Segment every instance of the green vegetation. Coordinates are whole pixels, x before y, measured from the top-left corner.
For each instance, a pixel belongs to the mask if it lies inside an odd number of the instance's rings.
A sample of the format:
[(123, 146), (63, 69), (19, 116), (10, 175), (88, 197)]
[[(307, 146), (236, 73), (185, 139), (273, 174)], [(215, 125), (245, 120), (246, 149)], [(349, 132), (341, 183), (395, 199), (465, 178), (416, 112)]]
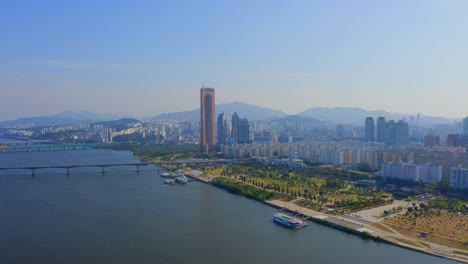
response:
[(356, 169), (361, 172), (364, 172), (369, 173), (377, 171), (373, 169), (372, 169), (368, 163), (364, 162), (362, 163), (360, 163), (356, 165)]
[(276, 196), (275, 193), (268, 191), (259, 189), (244, 183), (227, 178), (219, 177), (220, 178), (215, 178), (212, 182), (213, 185), (219, 187), (228, 191), (235, 194), (242, 195), (255, 200), (262, 201), (272, 199)]
[(446, 210), (450, 212), (459, 212), (464, 214), (468, 214), (468, 202), (454, 198), (440, 197), (438, 197), (429, 203), (430, 207), (436, 209), (441, 209)]
[(251, 162), (226, 166), (201, 166), (197, 169), (228, 178), (244, 182), (252, 186), (277, 193), (279, 195), (290, 197), (298, 205), (320, 211), (325, 209), (332, 210), (336, 214), (346, 213), (366, 208), (385, 204), (392, 201), (392, 195), (372, 187), (363, 188), (354, 186), (351, 181), (363, 179), (372, 179), (370, 175), (365, 173), (357, 173), (333, 168), (317, 167), (310, 167), (295, 171), (291, 170), (284, 166)]

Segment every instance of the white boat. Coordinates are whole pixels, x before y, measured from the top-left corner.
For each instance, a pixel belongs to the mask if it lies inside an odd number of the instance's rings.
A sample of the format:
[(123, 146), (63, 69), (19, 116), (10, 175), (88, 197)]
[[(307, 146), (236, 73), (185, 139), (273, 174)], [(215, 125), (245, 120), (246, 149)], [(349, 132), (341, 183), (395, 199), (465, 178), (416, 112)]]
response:
[(280, 211), (274, 215), (274, 222), (275, 222), (290, 228), (296, 229), (304, 227), (308, 225), (306, 221), (297, 217), (298, 216), (288, 214)]
[(188, 183), (188, 179), (183, 175), (179, 175), (175, 177), (175, 181), (178, 183), (182, 184), (186, 184)]

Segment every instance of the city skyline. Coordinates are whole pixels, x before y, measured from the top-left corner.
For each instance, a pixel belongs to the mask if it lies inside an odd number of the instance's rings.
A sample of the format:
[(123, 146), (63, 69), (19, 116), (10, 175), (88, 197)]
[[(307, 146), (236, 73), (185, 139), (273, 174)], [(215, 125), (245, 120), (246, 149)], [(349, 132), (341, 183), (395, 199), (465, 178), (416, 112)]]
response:
[[(4, 48), (0, 53), (0, 88), (3, 100), (1, 105), (9, 111), (1, 111), (0, 120), (9, 120), (21, 117), (47, 115), (64, 111), (86, 110), (95, 112), (137, 116), (144, 116), (195, 109), (197, 93), (193, 90), (203, 82), (218, 89), (218, 104), (239, 101), (281, 110), (291, 115), (315, 106), (335, 107), (346, 106), (402, 113), (422, 113), (426, 115), (460, 118), (465, 117), (468, 110), (462, 99), (468, 97), (467, 82), (463, 69), (467, 68), (468, 56), (466, 49), (468, 20), (464, 13), (468, 6), (466, 1), (451, 2), (441, 5), (439, 1), (393, 1), (389, 3), (358, 1), (351, 3), (336, 3), (312, 1), (266, 3), (261, 1), (232, 3), (205, 2), (167, 3), (142, 1), (137, 4), (115, 3), (111, 5), (102, 3), (58, 2), (30, 3), (26, 6), (16, 2), (6, 3), (2, 8), (0, 32), (4, 38)], [(139, 19), (132, 19), (136, 13)]]

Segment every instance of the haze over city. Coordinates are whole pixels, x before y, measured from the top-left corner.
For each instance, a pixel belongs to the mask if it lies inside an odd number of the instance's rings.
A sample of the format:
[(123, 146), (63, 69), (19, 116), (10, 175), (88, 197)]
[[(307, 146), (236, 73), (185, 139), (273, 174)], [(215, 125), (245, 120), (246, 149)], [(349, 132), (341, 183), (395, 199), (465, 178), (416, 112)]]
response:
[(172, 2), (139, 1), (135, 3), (113, 2), (114, 3), (41, 1), (25, 3), (15, 1), (2, 4), (0, 15), (0, 33), (2, 37), (2, 48), (0, 52), (0, 89), (2, 101), (1, 120), (30, 116), (46, 115), (69, 110), (84, 110), (142, 117), (167, 112), (190, 110), (198, 107), (198, 93), (202, 83), (217, 90), (217, 103), (240, 101), (281, 110), (291, 115), (316, 106), (348, 106), (395, 112), (460, 118), (468, 114), (468, 109), (464, 101), (468, 94), (466, 75), (465, 71), (468, 65), (466, 1), (410, 1), (373, 2), (369, 1), (336, 2), (330, 1), (251, 1), (226, 3), (217, 1)]

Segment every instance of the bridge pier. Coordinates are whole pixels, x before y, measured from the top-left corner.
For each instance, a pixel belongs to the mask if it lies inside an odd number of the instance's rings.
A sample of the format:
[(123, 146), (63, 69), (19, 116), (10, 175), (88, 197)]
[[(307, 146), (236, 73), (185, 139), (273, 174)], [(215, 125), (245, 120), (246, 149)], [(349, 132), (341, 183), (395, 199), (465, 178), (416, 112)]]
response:
[(70, 174), (70, 168), (67, 168), (67, 174), (65, 175), (69, 176)]
[(33, 178), (35, 175), (35, 169), (31, 169), (32, 174), (31, 175)]
[(105, 173), (105, 167), (103, 165), (102, 170), (102, 175), (106, 174)]

